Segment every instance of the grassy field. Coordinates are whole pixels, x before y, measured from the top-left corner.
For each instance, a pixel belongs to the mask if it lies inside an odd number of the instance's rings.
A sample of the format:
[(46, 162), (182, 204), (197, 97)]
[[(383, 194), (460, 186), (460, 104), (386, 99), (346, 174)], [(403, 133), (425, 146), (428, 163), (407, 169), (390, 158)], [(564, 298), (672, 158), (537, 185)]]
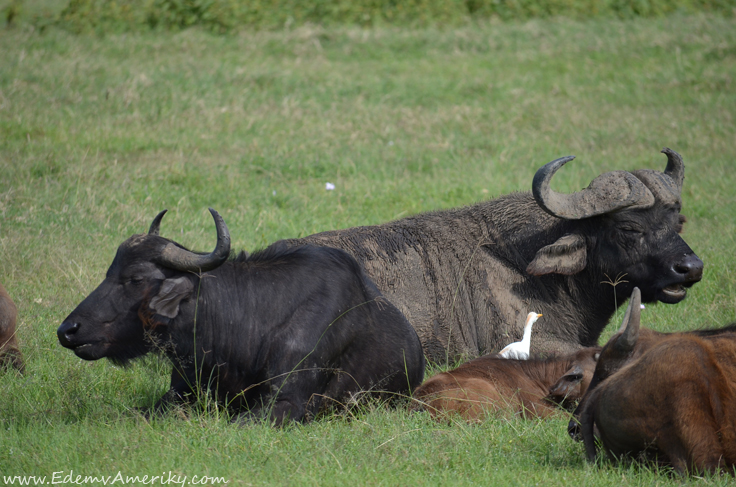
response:
[(26, 374), (0, 373), (0, 475), (67, 476), (161, 475), (222, 477), (231, 485), (603, 485), (730, 484), (729, 478), (675, 480), (668, 472), (641, 466), (586, 465), (582, 446), (566, 437), (564, 414), (552, 421), (496, 420), (477, 425), (436, 424), (424, 416), (373, 404), (352, 413), (276, 430), (263, 425), (233, 426), (221, 410), (186, 410), (147, 422), (134, 408), (152, 403), (167, 389), (169, 365), (153, 356), (122, 370), (104, 361), (84, 362), (58, 344), (55, 332), (62, 320), (102, 279), (118, 245), (131, 234), (144, 232), (158, 211), (169, 208), (161, 233), (194, 249), (211, 250), (216, 235), (207, 206), (222, 212), (236, 248), (254, 250), (278, 239), (330, 229), (377, 223), (423, 211), (464, 205), (514, 191), (528, 191), (536, 168), (568, 153), (578, 156), (554, 180), (558, 191), (579, 190), (600, 173), (614, 169), (665, 168), (664, 145), (679, 151), (685, 159), (684, 213), (689, 217), (684, 237), (705, 263), (704, 278), (680, 305), (648, 305), (643, 323), (664, 331), (726, 324), (736, 319), (734, 241), (736, 223), (736, 20), (712, 16), (676, 17), (651, 20), (577, 22), (562, 20), (480, 25), (451, 30), (375, 30), (303, 28), (289, 31), (218, 36), (196, 31), (83, 38), (49, 28), (42, 35), (23, 25), (0, 31), (0, 279), (19, 307), (19, 336), (27, 364)]

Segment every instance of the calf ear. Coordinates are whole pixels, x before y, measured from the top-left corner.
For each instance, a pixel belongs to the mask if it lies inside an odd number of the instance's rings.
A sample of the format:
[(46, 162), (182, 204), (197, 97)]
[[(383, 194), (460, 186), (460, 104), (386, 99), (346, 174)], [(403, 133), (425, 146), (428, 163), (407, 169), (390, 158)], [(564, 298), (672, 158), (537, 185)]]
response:
[(587, 254), (585, 238), (581, 235), (577, 234), (569, 234), (562, 237), (555, 242), (540, 249), (533, 260), (528, 266), (526, 270), (527, 273), (535, 276), (540, 276), (553, 273), (567, 275), (573, 275), (583, 270), (586, 265)]
[(191, 281), (186, 277), (181, 277), (168, 279), (164, 280), (157, 295), (150, 300), (149, 307), (156, 314), (172, 319), (177, 316), (180, 302), (185, 298), (191, 295), (193, 288)]

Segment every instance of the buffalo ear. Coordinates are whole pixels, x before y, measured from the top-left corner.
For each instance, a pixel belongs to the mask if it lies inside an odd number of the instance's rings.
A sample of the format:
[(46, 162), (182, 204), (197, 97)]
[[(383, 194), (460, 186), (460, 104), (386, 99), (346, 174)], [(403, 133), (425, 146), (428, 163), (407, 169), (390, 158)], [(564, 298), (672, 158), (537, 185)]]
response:
[(540, 249), (533, 260), (526, 269), (526, 273), (536, 276), (555, 273), (555, 274), (570, 275), (576, 274), (584, 269), (586, 265), (587, 255), (586, 242), (584, 236), (577, 234), (569, 234), (562, 237), (555, 242)]
[(193, 285), (188, 277), (181, 277), (168, 279), (164, 280), (157, 295), (150, 300), (149, 307), (156, 314), (172, 319), (176, 317), (179, 311), (179, 305), (182, 300), (190, 296), (193, 290)]

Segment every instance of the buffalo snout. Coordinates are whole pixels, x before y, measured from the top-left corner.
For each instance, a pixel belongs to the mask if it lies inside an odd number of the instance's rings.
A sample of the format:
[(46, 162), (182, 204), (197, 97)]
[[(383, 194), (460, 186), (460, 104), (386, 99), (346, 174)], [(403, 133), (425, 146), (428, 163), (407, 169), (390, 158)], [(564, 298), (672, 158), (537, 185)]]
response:
[(80, 325), (78, 322), (70, 321), (64, 321), (57, 330), (57, 335), (61, 345), (67, 348), (73, 348), (74, 344), (72, 343), (73, 337), (76, 334), (80, 327)]
[(696, 254), (686, 254), (683, 259), (674, 265), (674, 271), (678, 274), (682, 275), (683, 281), (688, 284), (694, 284), (702, 279), (703, 269), (704, 265), (701, 259)]
[(568, 434), (573, 440), (578, 441), (582, 441), (582, 434), (579, 422), (574, 415), (578, 413), (577, 409), (574, 414), (572, 419), (570, 419), (569, 423), (567, 428)]

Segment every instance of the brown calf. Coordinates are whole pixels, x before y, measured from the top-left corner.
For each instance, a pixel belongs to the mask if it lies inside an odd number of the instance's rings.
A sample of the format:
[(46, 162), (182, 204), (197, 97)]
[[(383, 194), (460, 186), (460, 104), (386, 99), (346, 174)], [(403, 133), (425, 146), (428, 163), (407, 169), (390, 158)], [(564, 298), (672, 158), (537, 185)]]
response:
[(603, 347), (589, 386), (573, 414), (568, 426), (568, 432), (573, 439), (581, 440), (579, 423), (581, 414), (588, 397), (601, 383), (628, 364), (632, 362), (656, 345), (667, 339), (684, 336), (694, 336), (708, 340), (726, 336), (732, 336), (736, 339), (736, 323), (718, 329), (696, 330), (684, 332), (664, 333), (645, 328), (640, 328), (641, 296), (639, 289), (634, 288), (619, 331), (609, 339)]
[(18, 347), (16, 335), (16, 324), (17, 310), (12, 300), (3, 286), (0, 283), (0, 367), (11, 365), (21, 372), (23, 371), (23, 365), (22, 356)]
[(672, 466), (678, 473), (732, 470), (736, 463), (736, 335), (734, 324), (721, 329), (666, 334), (640, 329), (639, 291), (635, 289), (620, 331), (608, 342), (601, 352), (593, 380), (577, 410), (588, 459), (593, 461), (596, 456), (595, 435), (599, 437), (608, 456), (613, 459), (625, 456), (644, 456)]
[(708, 338), (684, 334), (664, 339), (602, 383), (587, 398), (581, 414), (581, 427), (588, 459), (592, 461), (596, 455), (594, 427), (609, 457), (616, 458), (626, 455), (643, 455), (657, 458), (660, 462), (672, 465), (678, 473), (731, 470), (736, 463), (736, 337), (726, 335)]
[(491, 415), (509, 413), (527, 418), (548, 416), (559, 407), (571, 408), (575, 401), (581, 397), (590, 382), (600, 347), (583, 348), (578, 353), (544, 359), (534, 358), (527, 360), (505, 359), (495, 355), (489, 355), (470, 361), (451, 371), (438, 374), (423, 383), (414, 393), (414, 399), (420, 404), (414, 409), (427, 409), (435, 418), (445, 418), (449, 412), (457, 414), (467, 421), (479, 421)]

